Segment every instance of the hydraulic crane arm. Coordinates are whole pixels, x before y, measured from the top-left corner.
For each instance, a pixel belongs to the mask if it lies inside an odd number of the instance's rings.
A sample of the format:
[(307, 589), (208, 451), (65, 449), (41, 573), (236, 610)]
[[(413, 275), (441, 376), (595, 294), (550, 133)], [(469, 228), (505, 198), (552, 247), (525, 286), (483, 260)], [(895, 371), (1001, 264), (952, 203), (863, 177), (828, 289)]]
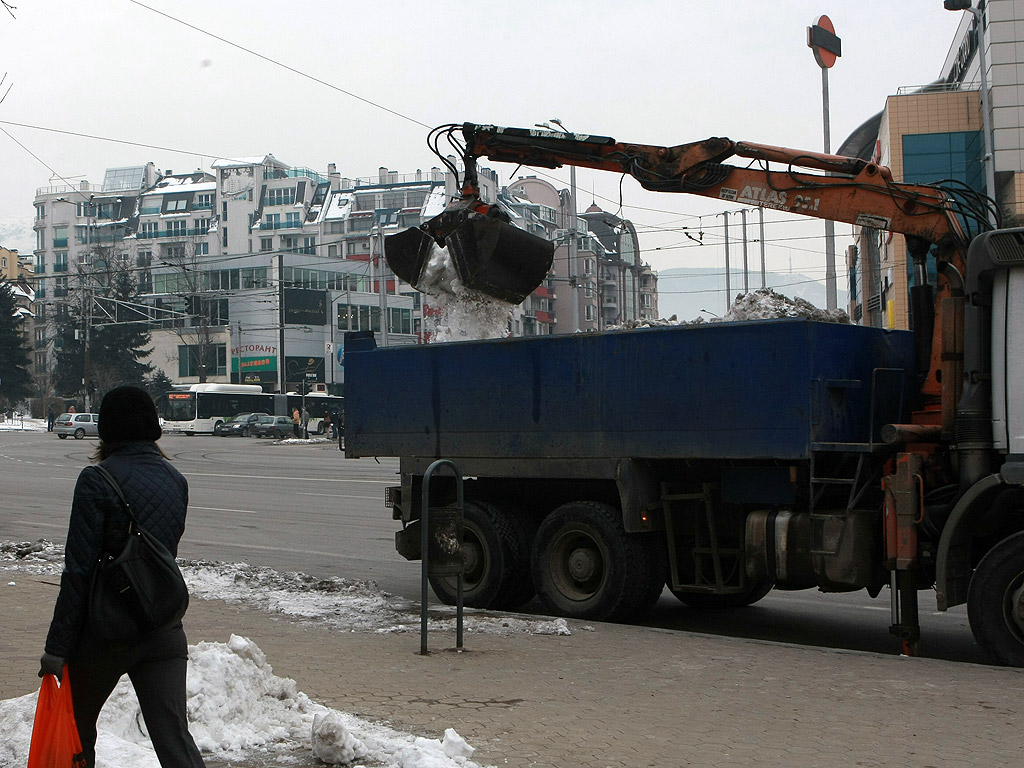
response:
[[(661, 192), (680, 192), (902, 233), (943, 247), (944, 251), (960, 255), (967, 241), (945, 191), (938, 187), (893, 182), (889, 169), (860, 159), (813, 153), (716, 137), (669, 147), (622, 143), (608, 137), (560, 133), (548, 130), (507, 128), (466, 123), (461, 128), (464, 137), (468, 187), (476, 187), (471, 167), (478, 157), (549, 168), (571, 165), (631, 174), (646, 189)], [(744, 168), (722, 163), (732, 157), (750, 159), (754, 163)], [(770, 170), (769, 163), (786, 165), (784, 170)]]

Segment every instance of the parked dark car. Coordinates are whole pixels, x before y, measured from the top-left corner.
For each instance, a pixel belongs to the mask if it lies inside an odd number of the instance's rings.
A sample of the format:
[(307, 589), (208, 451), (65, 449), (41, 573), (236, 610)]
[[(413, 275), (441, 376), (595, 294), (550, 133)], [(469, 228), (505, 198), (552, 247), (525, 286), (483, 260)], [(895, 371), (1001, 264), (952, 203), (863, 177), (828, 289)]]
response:
[(214, 434), (221, 436), (240, 436), (245, 437), (249, 436), (253, 425), (257, 422), (260, 417), (268, 415), (261, 413), (243, 413), (227, 419), (214, 427)]
[(280, 439), (293, 436), (294, 432), (291, 418), (286, 416), (272, 416), (262, 415), (250, 428), (250, 433), (256, 437), (268, 437)]

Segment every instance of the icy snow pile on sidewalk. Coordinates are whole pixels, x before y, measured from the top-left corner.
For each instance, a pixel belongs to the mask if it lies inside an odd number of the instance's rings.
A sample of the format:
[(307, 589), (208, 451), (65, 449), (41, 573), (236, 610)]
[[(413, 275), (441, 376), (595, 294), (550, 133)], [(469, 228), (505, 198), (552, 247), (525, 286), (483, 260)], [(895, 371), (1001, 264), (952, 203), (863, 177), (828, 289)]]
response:
[[(263, 611), (314, 620), (320, 625), (344, 631), (365, 631), (382, 633), (420, 632), (420, 604), (380, 590), (375, 583), (338, 577), (320, 578), (299, 572), (281, 573), (269, 568), (245, 564), (200, 560), (178, 560), (191, 594), (200, 599), (220, 599), (253, 607)], [(541, 619), (466, 608), (464, 622), (465, 632), (505, 635), (526, 633), (540, 635), (572, 635), (565, 619)], [(32, 543), (0, 541), (0, 570), (59, 576), (63, 561), (63, 546), (44, 540)], [(455, 631), (455, 607), (431, 604), (428, 622), (430, 631)]]
[[(241, 761), (254, 758), (292, 762), (310, 750), (326, 763), (349, 764), (355, 761), (399, 768), (479, 768), (469, 758), (474, 750), (453, 729), (447, 729), (443, 740), (415, 737), (315, 703), (298, 690), (294, 680), (275, 676), (262, 651), (250, 640), (232, 635), (227, 644), (203, 642), (191, 646), (187, 688), (187, 703), (191, 734), (206, 757), (221, 761)], [(97, 766), (111, 768), (158, 768), (133, 688), (127, 678), (122, 679), (105, 706), (98, 723)], [(25, 765), (38, 693), (34, 693), (0, 702), (0, 729), (6, 736), (0, 744), (0, 766)]]

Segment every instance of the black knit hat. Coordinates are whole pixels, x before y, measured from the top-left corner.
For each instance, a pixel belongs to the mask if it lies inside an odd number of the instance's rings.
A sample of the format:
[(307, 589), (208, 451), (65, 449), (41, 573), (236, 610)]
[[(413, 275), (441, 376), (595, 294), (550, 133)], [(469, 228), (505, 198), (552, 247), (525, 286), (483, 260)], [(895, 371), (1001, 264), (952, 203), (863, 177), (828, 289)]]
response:
[(107, 392), (100, 405), (98, 428), (99, 437), (106, 443), (113, 443), (140, 440), (157, 441), (161, 436), (162, 432), (153, 400), (144, 390), (134, 386), (121, 386)]

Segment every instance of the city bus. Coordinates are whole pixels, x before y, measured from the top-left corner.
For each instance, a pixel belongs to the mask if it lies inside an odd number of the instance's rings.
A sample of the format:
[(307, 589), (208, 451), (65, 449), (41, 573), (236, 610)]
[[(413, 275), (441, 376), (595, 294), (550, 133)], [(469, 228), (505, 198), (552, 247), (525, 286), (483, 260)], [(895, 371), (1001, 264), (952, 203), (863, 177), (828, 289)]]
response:
[(216, 427), (230, 417), (243, 413), (263, 413), (271, 415), (291, 415), (293, 409), (302, 410), (304, 396), (306, 410), (310, 415), (308, 426), (310, 433), (321, 434), (325, 431), (324, 417), (327, 411), (342, 411), (344, 399), (318, 392), (302, 395), (295, 393), (282, 394), (265, 393), (259, 385), (245, 385), (218, 383), (201, 383), (203, 384), (178, 385), (171, 391), (159, 396), (156, 400), (157, 409), (162, 421), (163, 430), (168, 433), (199, 434), (214, 434)]

